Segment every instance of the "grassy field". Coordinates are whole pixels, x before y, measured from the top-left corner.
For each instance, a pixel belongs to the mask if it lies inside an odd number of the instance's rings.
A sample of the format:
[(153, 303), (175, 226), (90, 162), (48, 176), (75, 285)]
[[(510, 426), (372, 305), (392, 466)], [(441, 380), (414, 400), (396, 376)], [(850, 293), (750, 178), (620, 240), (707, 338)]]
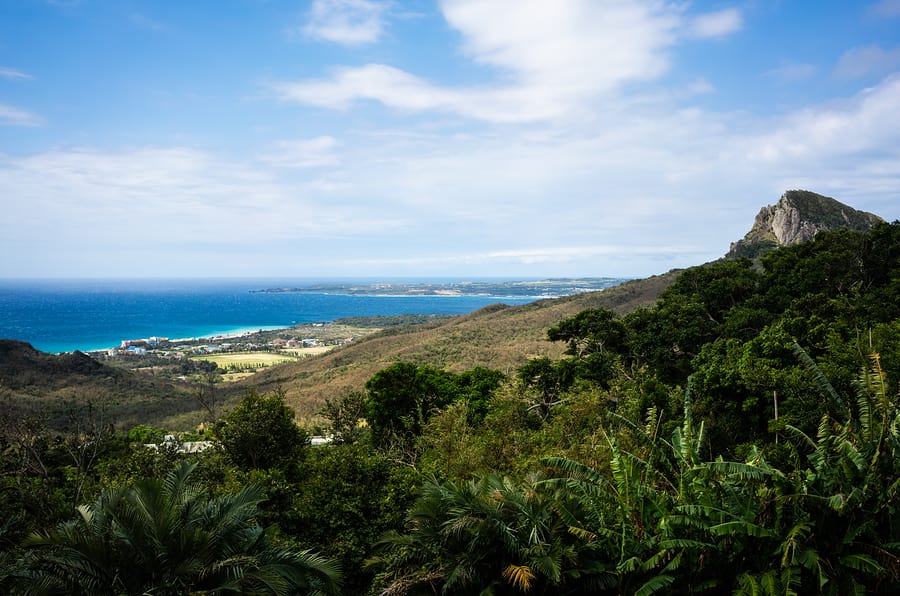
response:
[(292, 353), (276, 352), (236, 352), (234, 353), (225, 353), (207, 354), (199, 356), (194, 356), (193, 359), (206, 361), (216, 363), (221, 369), (251, 367), (262, 368), (285, 362), (294, 361), (298, 359), (297, 355)]

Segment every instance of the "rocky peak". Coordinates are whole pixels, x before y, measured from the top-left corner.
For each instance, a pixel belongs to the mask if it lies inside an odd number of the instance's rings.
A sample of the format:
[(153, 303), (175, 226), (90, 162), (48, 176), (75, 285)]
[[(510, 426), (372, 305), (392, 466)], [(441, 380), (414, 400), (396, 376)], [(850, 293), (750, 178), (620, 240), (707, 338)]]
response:
[(876, 215), (854, 209), (832, 198), (803, 190), (789, 190), (784, 193), (776, 205), (770, 205), (763, 208), (756, 217), (753, 227), (742, 239), (731, 244), (727, 257), (756, 257), (774, 248), (796, 244), (810, 240), (819, 232), (836, 229), (868, 230), (883, 220)]

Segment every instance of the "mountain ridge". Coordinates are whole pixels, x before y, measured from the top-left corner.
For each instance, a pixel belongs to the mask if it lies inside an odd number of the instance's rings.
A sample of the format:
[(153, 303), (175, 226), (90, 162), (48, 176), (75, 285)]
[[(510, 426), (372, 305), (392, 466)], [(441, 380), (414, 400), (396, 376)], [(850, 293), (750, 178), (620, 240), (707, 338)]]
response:
[(884, 220), (877, 215), (855, 209), (833, 198), (806, 190), (789, 190), (784, 192), (776, 204), (763, 207), (757, 215), (750, 231), (741, 239), (732, 243), (725, 258), (758, 257), (778, 247), (789, 246), (813, 239), (818, 232), (839, 229), (848, 229), (860, 231), (867, 231)]

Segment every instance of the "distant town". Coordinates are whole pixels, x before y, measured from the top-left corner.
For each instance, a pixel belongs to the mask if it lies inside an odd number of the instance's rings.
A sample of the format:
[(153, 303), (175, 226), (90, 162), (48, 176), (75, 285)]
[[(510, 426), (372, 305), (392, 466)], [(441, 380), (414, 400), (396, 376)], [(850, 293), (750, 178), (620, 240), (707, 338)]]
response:
[(300, 338), (296, 337), (303, 327), (316, 327), (324, 329), (330, 327), (330, 323), (311, 323), (306, 325), (287, 328), (277, 331), (276, 337), (269, 337), (273, 332), (260, 331), (235, 334), (214, 335), (209, 337), (172, 339), (164, 337), (152, 337), (140, 339), (127, 339), (122, 341), (119, 347), (103, 351), (108, 358), (130, 355), (156, 355), (166, 357), (180, 358), (191, 355), (225, 352), (314, 348), (326, 345), (336, 346), (353, 340), (353, 336), (342, 338), (332, 338), (327, 341), (316, 337)]
[(261, 293), (315, 293), (357, 295), (437, 296), (481, 296), (550, 298), (600, 290), (621, 284), (628, 279), (603, 277), (601, 278), (559, 278), (539, 280), (511, 281), (484, 280), (443, 282), (384, 282), (368, 284), (340, 283), (329, 283), (298, 287), (289, 287), (269, 288), (256, 290)]

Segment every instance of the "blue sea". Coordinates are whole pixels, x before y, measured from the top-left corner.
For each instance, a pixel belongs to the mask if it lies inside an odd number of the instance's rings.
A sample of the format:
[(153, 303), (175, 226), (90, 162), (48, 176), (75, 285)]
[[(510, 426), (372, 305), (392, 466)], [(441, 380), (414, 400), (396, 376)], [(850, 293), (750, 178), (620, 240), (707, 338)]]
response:
[[(460, 296), (374, 296), (292, 293), (262, 293), (257, 290), (284, 287), (301, 287), (316, 284), (318, 280), (210, 280), (155, 280), (0, 280), (0, 337), (25, 341), (45, 352), (92, 351), (119, 346), (122, 340), (153, 337), (192, 338), (287, 327), (300, 323), (329, 321), (348, 316), (415, 314), (464, 314), (497, 302), (513, 305), (534, 301), (536, 297)], [(449, 280), (404, 280), (436, 283)], [(372, 284), (378, 280), (346, 280)]]

